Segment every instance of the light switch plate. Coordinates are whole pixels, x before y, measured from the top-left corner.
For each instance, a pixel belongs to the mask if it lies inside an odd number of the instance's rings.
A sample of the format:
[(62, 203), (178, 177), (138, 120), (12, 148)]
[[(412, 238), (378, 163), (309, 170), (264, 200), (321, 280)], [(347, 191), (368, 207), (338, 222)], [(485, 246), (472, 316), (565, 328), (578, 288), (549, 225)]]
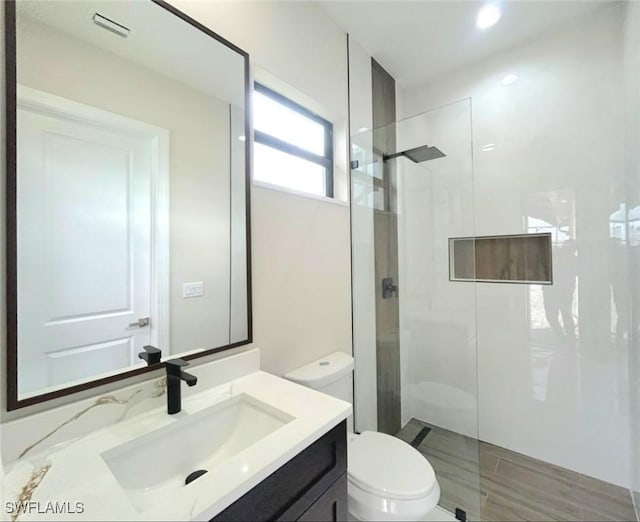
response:
[(197, 282), (183, 283), (183, 298), (187, 298), (200, 297), (204, 295), (204, 283), (201, 281)]

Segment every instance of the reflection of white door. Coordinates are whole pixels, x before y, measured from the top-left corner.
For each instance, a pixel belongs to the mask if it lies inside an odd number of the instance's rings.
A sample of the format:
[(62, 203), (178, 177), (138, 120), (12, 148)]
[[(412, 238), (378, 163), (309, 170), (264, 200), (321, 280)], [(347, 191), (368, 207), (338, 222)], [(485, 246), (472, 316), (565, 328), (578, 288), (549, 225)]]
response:
[[(156, 271), (161, 271), (158, 260), (155, 210), (160, 206), (158, 199), (159, 146), (157, 133), (143, 132), (147, 125), (25, 88), (21, 93), (34, 94), (37, 102), (30, 96), (18, 96), (18, 250), (18, 360), (20, 395), (70, 383), (123, 369), (141, 362), (136, 356), (145, 344), (157, 344), (163, 336), (158, 323), (165, 322), (159, 309), (162, 299), (155, 286)], [(144, 318), (149, 318), (150, 326), (144, 326)]]

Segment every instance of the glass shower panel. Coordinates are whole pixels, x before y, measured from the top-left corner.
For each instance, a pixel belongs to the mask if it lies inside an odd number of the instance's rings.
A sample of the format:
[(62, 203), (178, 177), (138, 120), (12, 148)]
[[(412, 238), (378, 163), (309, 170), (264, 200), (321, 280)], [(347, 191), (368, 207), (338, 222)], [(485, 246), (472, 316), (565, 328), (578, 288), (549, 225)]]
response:
[(453, 282), (449, 280), (449, 238), (475, 236), (470, 99), (463, 101), (398, 122), (397, 127), (397, 153), (426, 146), (442, 153), (443, 157), (427, 152), (398, 158), (398, 227), (400, 334), (402, 365), (402, 416), (408, 438), (416, 429), (428, 434), (418, 446), (435, 469), (442, 491), (440, 505), (448, 510), (464, 509), (470, 519), (479, 520), (481, 498), (479, 468), (475, 282)]
[[(380, 365), (377, 309), (385, 289), (374, 269), (381, 249), (389, 259), (396, 255), (398, 270), (387, 299), (396, 301), (399, 312), (400, 402), (400, 437), (418, 447), (434, 467), (442, 490), (441, 507), (464, 509), (472, 519), (503, 520), (521, 517), (530, 520), (637, 520), (640, 503), (640, 27), (640, 2), (607, 3), (599, 12), (571, 26), (571, 39), (565, 29), (484, 63), (406, 94), (405, 110), (443, 102), (456, 92), (473, 97), (473, 135), (469, 99), (401, 121), (374, 132), (393, 134), (393, 147), (369, 133), (354, 140), (366, 159), (353, 172), (354, 313), (369, 307), (368, 339), (358, 334), (364, 330), (360, 315), (354, 314), (356, 360), (369, 371), (356, 376), (355, 410), (357, 429), (380, 429), (378, 400), (387, 367)], [(396, 245), (377, 234), (375, 217), (384, 212), (396, 221)], [(449, 243), (452, 239), (461, 275), (450, 277)], [(520, 80), (509, 87), (499, 80), (507, 70), (519, 71)], [(526, 236), (528, 245), (536, 238), (545, 240), (534, 256), (518, 238)], [(368, 185), (366, 205), (359, 206), (356, 183)], [(394, 175), (385, 183), (385, 164)]]
[(372, 133), (368, 132), (351, 138), (351, 219), (352, 241), (352, 300), (354, 356), (358, 368), (354, 375), (354, 420), (356, 432), (377, 431), (377, 388), (376, 365), (376, 312), (375, 307), (376, 293), (374, 241), (374, 209), (379, 208), (383, 200), (380, 189), (376, 186), (373, 153)]
[[(356, 375), (355, 416), (357, 430), (378, 429), (372, 421), (376, 412), (380, 416), (380, 388), (390, 385), (385, 378), (388, 362), (398, 357), (400, 376), (397, 405), (401, 428), (395, 435), (416, 447), (433, 466), (442, 491), (439, 505), (451, 512), (462, 508), (470, 519), (480, 519), (481, 496), (479, 471), (475, 283), (449, 281), (449, 237), (474, 237), (473, 181), (470, 100), (464, 100), (352, 138), (352, 194), (354, 317), (356, 361), (370, 370)], [(399, 349), (397, 354), (375, 354), (387, 345), (370, 340), (382, 329), (370, 322), (376, 319), (375, 310), (369, 310), (369, 326), (363, 321), (367, 305), (383, 306), (393, 298), (399, 306)], [(398, 276), (386, 293), (384, 282), (376, 280), (373, 267), (381, 255), (396, 259)], [(382, 213), (397, 229), (397, 242), (388, 241), (389, 234), (379, 230)], [(379, 150), (373, 145), (392, 141), (379, 138), (381, 133), (395, 135), (396, 150)], [(386, 166), (390, 176), (386, 183), (378, 173)], [(368, 342), (358, 333), (364, 330), (369, 334)]]

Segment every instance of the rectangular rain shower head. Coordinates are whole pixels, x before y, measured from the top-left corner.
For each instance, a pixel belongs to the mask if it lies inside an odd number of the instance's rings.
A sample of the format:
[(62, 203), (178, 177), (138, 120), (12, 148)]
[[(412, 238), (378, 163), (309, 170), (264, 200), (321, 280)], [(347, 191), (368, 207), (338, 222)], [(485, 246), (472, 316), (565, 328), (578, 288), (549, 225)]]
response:
[(406, 157), (415, 163), (419, 163), (447, 156), (441, 150), (434, 146), (423, 145), (419, 147), (413, 148), (405, 151), (383, 156), (383, 161), (403, 156)]

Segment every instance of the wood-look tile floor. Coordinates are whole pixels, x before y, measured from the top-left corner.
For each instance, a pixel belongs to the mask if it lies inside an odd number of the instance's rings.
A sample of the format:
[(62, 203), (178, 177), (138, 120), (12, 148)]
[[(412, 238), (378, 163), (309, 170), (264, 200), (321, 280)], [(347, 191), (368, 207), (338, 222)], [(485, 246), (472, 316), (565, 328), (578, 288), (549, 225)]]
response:
[(441, 488), (440, 506), (453, 513), (456, 508), (464, 509), (469, 520), (509, 521), (636, 521), (629, 490), (538, 460), (437, 427), (412, 418), (396, 436), (411, 444), (424, 427), (432, 429), (416, 448), (428, 458), (435, 471)]

